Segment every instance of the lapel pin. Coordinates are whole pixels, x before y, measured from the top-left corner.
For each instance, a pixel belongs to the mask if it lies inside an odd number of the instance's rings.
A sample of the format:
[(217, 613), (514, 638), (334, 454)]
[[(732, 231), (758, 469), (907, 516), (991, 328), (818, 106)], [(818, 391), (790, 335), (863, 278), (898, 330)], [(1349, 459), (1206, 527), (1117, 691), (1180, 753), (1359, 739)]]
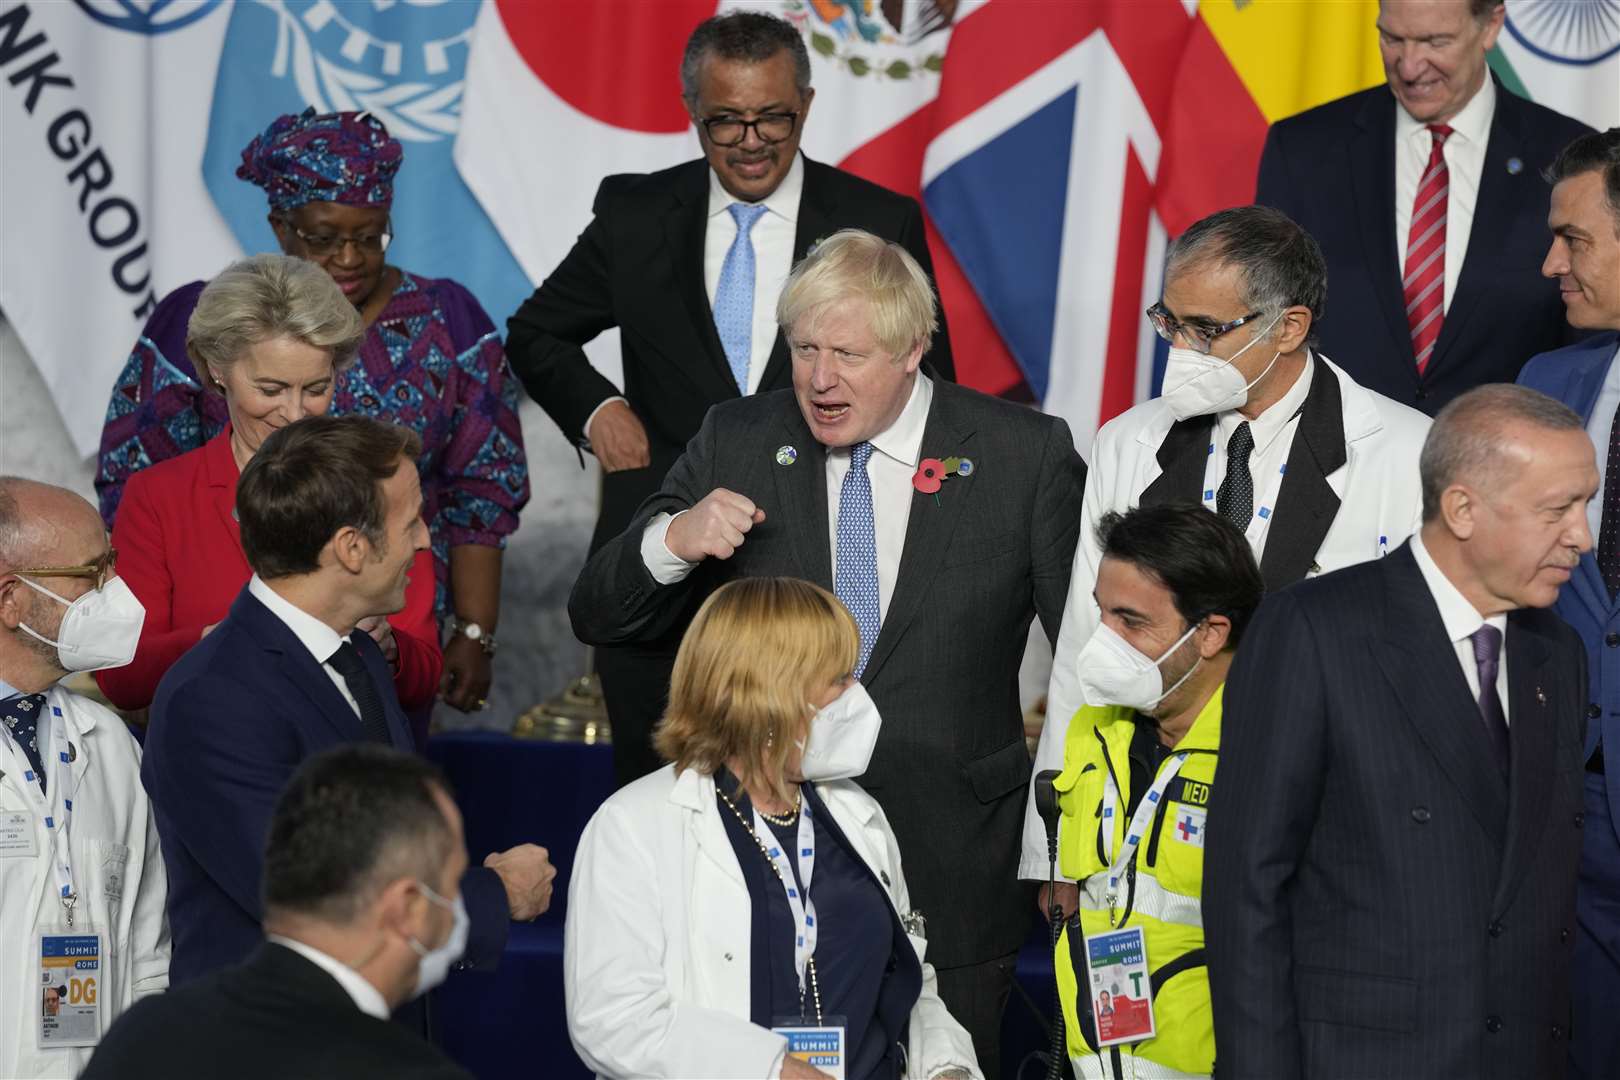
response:
[(1536, 689), (1536, 698), (1539, 704), (1545, 705), (1547, 700), (1543, 689), (1539, 685)]
[(796, 448), (790, 445), (783, 445), (776, 450), (775, 455), (775, 459), (778, 465), (787, 466), (792, 464), (796, 461), (798, 454)]
[(879, 875), (882, 882), (885, 887), (889, 887), (891, 884), (890, 878), (885, 871), (880, 870)]
[(1506, 169), (1510, 175), (1519, 175), (1523, 170), (1523, 162), (1519, 157), (1515, 156), (1507, 159), (1506, 164)]
[(77, 753), (76, 746), (70, 741), (68, 745), (67, 761), (70, 763), (75, 762), (77, 757)]
[(975, 468), (975, 466), (971, 459), (965, 458), (961, 458), (957, 466), (956, 472), (959, 476), (966, 477), (971, 476)]

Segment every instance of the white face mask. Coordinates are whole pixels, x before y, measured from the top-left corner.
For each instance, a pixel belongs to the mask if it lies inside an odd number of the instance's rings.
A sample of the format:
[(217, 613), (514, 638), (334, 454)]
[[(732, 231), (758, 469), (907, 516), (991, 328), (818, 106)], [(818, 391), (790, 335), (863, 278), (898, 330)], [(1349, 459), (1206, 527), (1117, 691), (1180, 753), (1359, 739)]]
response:
[(826, 781), (852, 778), (862, 775), (868, 767), (881, 725), (881, 716), (863, 685), (858, 681), (851, 684), (833, 701), (818, 711), (811, 721), (807, 738), (802, 745), (801, 774), (806, 781)]
[(1201, 663), (1202, 656), (1169, 688), (1163, 687), (1163, 675), (1160, 665), (1180, 648), (1201, 625), (1201, 621), (1195, 623), (1156, 660), (1143, 654), (1105, 624), (1100, 624), (1078, 657), (1079, 682), (1084, 703), (1093, 706), (1122, 706), (1145, 712), (1153, 708), (1188, 679)]
[(24, 624), (18, 627), (30, 636), (56, 648), (60, 665), (68, 671), (87, 672), (127, 665), (134, 657), (145, 616), (145, 608), (119, 577), (108, 581), (98, 590), (91, 590), (71, 602), (20, 574), (16, 580), (67, 607), (54, 642)]
[(419, 997), (444, 982), (452, 966), (465, 953), (471, 920), (459, 893), (453, 902), (445, 899), (424, 883), (417, 881), (419, 886), (430, 901), (452, 912), (453, 924), (445, 943), (430, 950), (412, 938), (407, 940), (420, 959), (418, 980), (412, 998)]
[(1236, 409), (1246, 404), (1249, 391), (1268, 374), (1280, 356), (1280, 350), (1254, 380), (1246, 382), (1234, 361), (1257, 342), (1264, 338), (1283, 316), (1279, 316), (1229, 359), (1224, 360), (1181, 347), (1169, 348), (1162, 395), (1177, 421)]

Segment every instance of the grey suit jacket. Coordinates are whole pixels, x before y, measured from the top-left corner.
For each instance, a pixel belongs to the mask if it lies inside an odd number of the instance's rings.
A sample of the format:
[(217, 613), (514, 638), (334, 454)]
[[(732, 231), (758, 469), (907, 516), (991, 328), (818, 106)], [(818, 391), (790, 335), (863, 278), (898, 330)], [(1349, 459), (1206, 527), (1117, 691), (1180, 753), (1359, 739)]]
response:
[[(1063, 420), (937, 380), (922, 447), (924, 457), (968, 456), (977, 467), (971, 476), (951, 478), (936, 496), (914, 493), (895, 591), (863, 678), (885, 721), (864, 785), (879, 800), (898, 836), (915, 907), (928, 919), (929, 962), (946, 967), (979, 962), (1016, 950), (1028, 934), (1028, 898), (1016, 881), (1019, 839), (1030, 760), (1023, 740), (1017, 677), (1031, 619), (1038, 614), (1050, 640), (1058, 632), (1076, 543), (1085, 470)], [(724, 581), (743, 576), (795, 576), (833, 588), (824, 451), (811, 435), (790, 390), (717, 404), (657, 495), (643, 504), (627, 530), (592, 556), (576, 584), (569, 606), (575, 633), (589, 645), (663, 642), (671, 648), (703, 599)], [(718, 486), (749, 496), (767, 515), (730, 560), (709, 559), (676, 585), (658, 586), (640, 559), (640, 538), (651, 516), (688, 508)], [(786, 444), (799, 450), (796, 463), (780, 466), (775, 451)]]
[(1570, 1011), (1569, 971), (1582, 821), (1583, 741), (1587, 695), (1584, 650), (1573, 631), (1548, 610), (1511, 612), (1506, 637), (1511, 766), (1505, 778), (1491, 755), (1483, 721), (1409, 544), (1389, 556), (1303, 582), (1266, 599), (1239, 647), (1226, 689), (1220, 779), (1210, 805), (1203, 906), (1213, 1002), (1218, 1076), (1241, 1078), (1546, 1078), (1564, 1075)]

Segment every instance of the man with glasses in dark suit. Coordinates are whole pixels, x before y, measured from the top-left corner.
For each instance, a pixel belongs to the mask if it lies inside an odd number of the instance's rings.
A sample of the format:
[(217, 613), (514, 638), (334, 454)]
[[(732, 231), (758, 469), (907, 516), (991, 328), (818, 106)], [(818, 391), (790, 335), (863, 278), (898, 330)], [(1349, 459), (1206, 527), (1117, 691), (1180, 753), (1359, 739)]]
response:
[[(573, 443), (595, 454), (605, 474), (592, 552), (625, 529), (639, 504), (656, 491), (713, 404), (789, 386), (789, 353), (775, 322), (775, 301), (790, 270), (816, 241), (844, 227), (858, 227), (902, 246), (933, 276), (920, 208), (915, 201), (802, 156), (798, 148), (814, 95), (804, 39), (790, 22), (762, 13), (739, 11), (705, 20), (687, 42), (681, 69), (682, 93), (705, 157), (655, 174), (608, 176), (597, 193), (593, 219), (565, 259), (509, 321), (508, 357), (528, 392)], [(596, 661), (614, 734), (615, 769), (621, 785), (660, 767), (649, 738), (665, 699), (674, 643), (651, 642), (598, 650)], [(613, 326), (620, 329), (624, 374), (622, 390), (590, 365), (582, 346)], [(954, 378), (948, 335), (942, 322), (927, 359), (937, 377)]]

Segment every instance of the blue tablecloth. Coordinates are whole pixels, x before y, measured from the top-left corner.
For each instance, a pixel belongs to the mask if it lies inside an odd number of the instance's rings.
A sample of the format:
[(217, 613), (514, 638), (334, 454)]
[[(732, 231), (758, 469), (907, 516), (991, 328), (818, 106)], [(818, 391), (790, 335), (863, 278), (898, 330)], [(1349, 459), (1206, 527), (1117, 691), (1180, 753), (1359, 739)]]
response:
[[(427, 754), (447, 772), (463, 815), (469, 852), (473, 860), (527, 841), (546, 847), (559, 871), (551, 910), (532, 924), (515, 924), (499, 970), (492, 973), (454, 972), (433, 999), (434, 1023), (445, 1051), (483, 1080), (538, 1076), (563, 1080), (591, 1075), (573, 1051), (567, 1032), (562, 971), (562, 932), (568, 883), (579, 837), (594, 810), (614, 789), (609, 747), (518, 740), (502, 734), (479, 732), (442, 734), (430, 739)], [(1046, 1047), (1046, 1019), (1053, 1002), (1053, 968), (1043, 930), (1032, 925), (1032, 940), (1019, 955), (1018, 982), (1003, 1022), (1003, 1078), (1016, 1080), (1017, 1067), (1030, 1051)], [(1037, 1077), (1044, 1071), (1031, 1064), (1024, 1076)]]

